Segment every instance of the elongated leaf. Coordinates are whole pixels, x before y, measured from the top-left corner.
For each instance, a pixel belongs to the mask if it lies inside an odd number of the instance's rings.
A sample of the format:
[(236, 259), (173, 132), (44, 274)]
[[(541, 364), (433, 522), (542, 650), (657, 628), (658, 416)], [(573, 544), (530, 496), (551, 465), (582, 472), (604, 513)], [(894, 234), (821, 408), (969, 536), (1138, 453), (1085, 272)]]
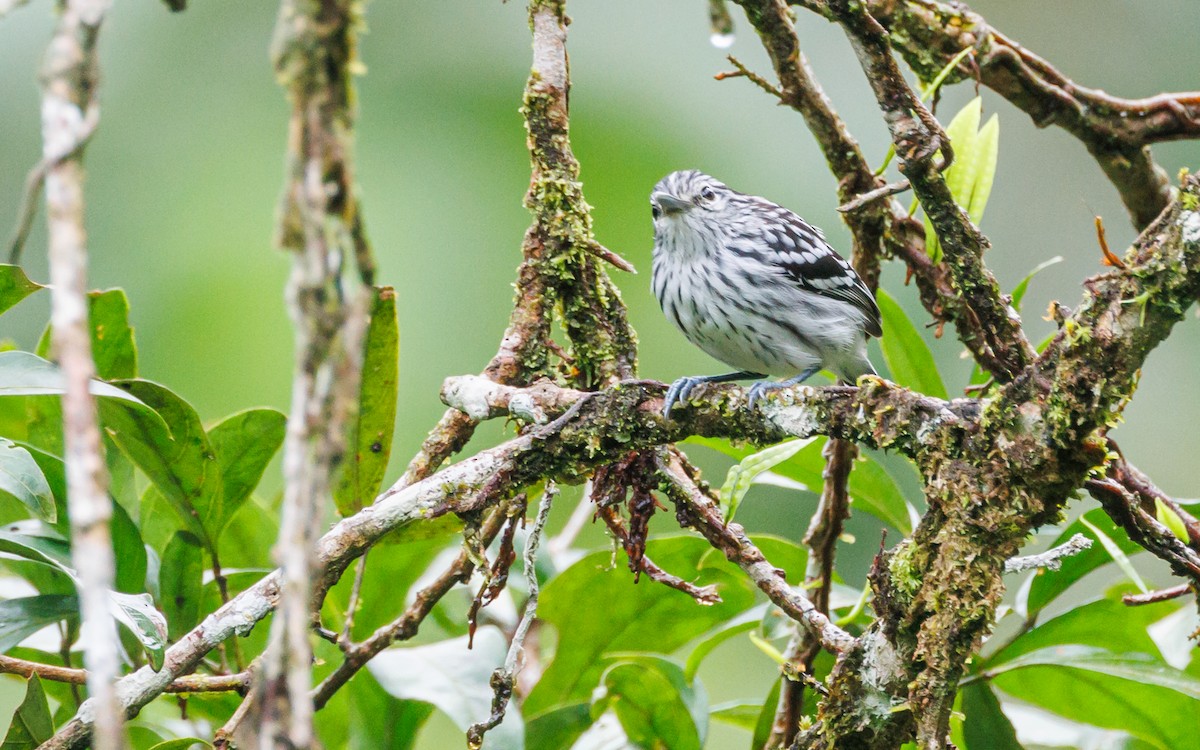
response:
[(526, 725), (526, 748), (577, 748), (576, 742), (593, 724), (589, 702), (578, 702), (554, 707), (536, 716), (528, 717)]
[(1012, 303), (1013, 308), (1019, 312), (1025, 295), (1029, 285), (1033, 278), (1045, 269), (1063, 261), (1063, 256), (1055, 256), (1035, 266), (1014, 288), (1011, 293)]
[(734, 726), (753, 732), (758, 722), (759, 716), (764, 705), (758, 702), (738, 700), (715, 705), (710, 708), (710, 719)]
[(678, 665), (662, 656), (624, 654), (604, 672), (593, 700), (592, 715), (597, 718), (607, 710), (613, 710), (620, 721), (629, 740), (639, 747), (660, 747), (666, 750), (701, 750), (705, 739), (708, 721), (708, 700), (701, 684), (687, 681)]
[(185, 528), (196, 536), (210, 551), (215, 549), (209, 529), (220, 513), (220, 475), (215, 452), (194, 409), (185, 401), (165, 387), (149, 381), (132, 380), (119, 382), (120, 388), (152, 407), (162, 419), (152, 419), (140, 412), (128, 411), (106, 422), (106, 428), (116, 444), (145, 474), (175, 510)]
[(752, 738), (751, 750), (763, 750), (770, 736), (773, 727), (776, 708), (779, 702), (782, 680), (778, 679), (772, 679), (771, 688), (763, 704)]
[(988, 670), (995, 666), (1017, 659), (1026, 654), (1057, 646), (1082, 645), (1116, 652), (1138, 652), (1158, 656), (1158, 648), (1146, 632), (1147, 627), (1156, 618), (1164, 614), (1161, 609), (1128, 608), (1115, 596), (1071, 609), (1028, 630), (986, 660), (976, 660), (971, 670)]
[(159, 588), (162, 606), (168, 625), (168, 633), (171, 640), (177, 640), (193, 628), (200, 620), (203, 574), (203, 551), (198, 540), (185, 530), (173, 535), (164, 552), (159, 569)]
[(1155, 498), (1155, 503), (1156, 519), (1170, 530), (1177, 538), (1185, 543), (1190, 543), (1190, 536), (1183, 520), (1177, 513), (1159, 498)]
[(192, 750), (197, 747), (206, 748), (213, 747), (210, 743), (202, 739), (191, 737), (193, 738), (178, 738), (164, 741), (153, 746), (149, 750)]
[(0, 750), (28, 750), (39, 746), (50, 738), (54, 732), (54, 727), (45, 693), (39, 677), (35, 675), (28, 680), (24, 699), (14, 715), (8, 731)]
[[(507, 651), (507, 642), (499, 630), (492, 626), (483, 626), (476, 632), (473, 650), (467, 650), (467, 638), (463, 637), (411, 648), (393, 648), (384, 651), (369, 662), (368, 669), (385, 691), (396, 698), (432, 704), (444, 713), (463, 731), (490, 715), (492, 692), (489, 682), (492, 671), (503, 662)], [(510, 702), (504, 721), (485, 736), (484, 748), (492, 750), (514, 750), (523, 746), (524, 734), (520, 707)]]
[(985, 683), (977, 682), (964, 687), (961, 692), (964, 742), (963, 750), (1022, 750), (1011, 722), (1003, 712), (999, 700), (989, 686)]
[(1093, 524), (1081, 515), (1080, 521), (1094, 536), (1104, 549), (1118, 566), (1138, 588), (1143, 593), (1148, 592), (1148, 588), (1134, 567), (1123, 549), (1098, 527)]
[(114, 504), (111, 525), (115, 567), (115, 587), (118, 591), (135, 594), (145, 591), (146, 586), (146, 573), (148, 562), (144, 543), (138, 528), (121, 504)]
[[(92, 351), (98, 378), (106, 380), (134, 378), (137, 374), (137, 355), (133, 332), (128, 321), (128, 301), (124, 291), (120, 289), (88, 292), (89, 312), (89, 325)], [(36, 348), (37, 356), (49, 358), (53, 328), (46, 326)]]
[(208, 430), (208, 436), (216, 456), (222, 491), (211, 502), (211, 509), (203, 523), (215, 540), (258, 484), (267, 466), (282, 444), (286, 427), (286, 415), (272, 409), (261, 408), (235, 413)]
[(136, 636), (146, 652), (154, 671), (161, 669), (167, 641), (167, 622), (154, 606), (152, 599), (148, 594), (131, 595), (118, 592), (110, 592), (110, 612), (114, 618)]
[[(896, 528), (906, 536), (911, 533), (911, 521), (903, 494), (890, 474), (868, 453), (864, 453), (851, 472), (849, 486), (851, 497), (856, 508), (864, 510)], [(790, 459), (774, 467), (772, 473), (802, 484), (814, 492), (819, 492), (823, 484), (822, 472), (825, 462), (822, 453), (826, 438), (816, 438)], [(704, 446), (740, 461), (753, 452), (751, 448), (732, 445), (728, 440), (693, 437), (686, 442)]]
[(882, 314), (883, 324), (887, 333), (880, 341), (884, 356), (895, 382), (928, 395), (943, 399), (947, 399), (947, 392), (929, 347), (900, 305), (883, 290), (878, 290), (877, 299)]
[[(1040, 569), (1032, 574), (1032, 581), (1021, 607), (1031, 615), (1041, 610), (1087, 574), (1112, 561), (1111, 555), (1099, 544), (1094, 543), (1091, 547), (1061, 560), (1061, 567), (1056, 571)], [(1079, 532), (1093, 539), (1097, 538), (1084, 521), (1094, 528), (1102, 529), (1109, 540), (1127, 553), (1139, 550), (1139, 546), (1118, 530), (1102, 508), (1095, 508), (1082, 515), (1079, 519), (1067, 525), (1050, 546), (1061, 545)]]
[(999, 131), (998, 115), (993, 114), (979, 131), (974, 146), (974, 165), (969, 202), (964, 204), (972, 221), (977, 225), (982, 221), (994, 181), (998, 159)]
[(46, 478), (41, 469), (29, 451), (5, 438), (0, 437), (0, 497), (7, 495), (26, 506), (35, 516), (51, 524), (57, 520), (57, 511), (52, 491)]
[(0, 264), (0, 315), (34, 292), (45, 287), (28, 279), (22, 268), (16, 265)]
[(5, 530), (0, 532), (0, 552), (4, 552), (48, 566), (65, 574), (77, 583), (77, 577), (70, 565), (70, 548), (65, 541), (42, 536), (35, 536)]
[(685, 664), (684, 677), (689, 682), (695, 679), (696, 674), (704, 659), (721, 644), (742, 633), (748, 632), (757, 628), (766, 612), (768, 606), (764, 604), (746, 611), (737, 617), (725, 623), (719, 625), (701, 638), (688, 656)]
[(50, 624), (64, 620), (78, 617), (78, 600), (76, 596), (64, 595), (40, 595), (0, 601), (0, 653), (6, 652), (37, 631)]
[(339, 513), (349, 516), (374, 500), (381, 486), (389, 459), (394, 430), (397, 397), (399, 336), (395, 305), (395, 291), (390, 287), (376, 287), (374, 293), (370, 323), (366, 337), (357, 419), (351, 423), (349, 443), (353, 450), (344, 463), (334, 490), (334, 497)]
[(1118, 654), (1083, 646), (1055, 646), (1030, 653), (997, 668), (991, 679), (993, 685), (1016, 698), (1078, 722), (1123, 731), (1165, 749), (1193, 747), (1195, 738), (1195, 722), (1181, 718), (1195, 715), (1200, 693), (1200, 680), (1167, 666), (1157, 659), (1141, 654)]
[(980, 97), (975, 97), (962, 108), (952, 119), (945, 129), (955, 153), (954, 163), (943, 173), (948, 187), (956, 202), (965, 209), (969, 207), (979, 163), (977, 157), (977, 143), (982, 110), (982, 101)]
[(732, 521), (740, 503), (757, 477), (793, 456), (812, 441), (796, 439), (782, 442), (747, 456), (729, 470), (724, 483), (719, 492), (720, 502), (726, 522)]
[[(0, 352), (0, 396), (24, 396), (61, 395), (64, 391), (63, 375), (56, 365), (33, 354), (21, 351)], [(153, 410), (133, 395), (121, 389), (100, 381), (92, 380), (89, 391), (95, 396), (112, 399), (137, 407), (144, 412), (153, 414)]]
[[(634, 585), (632, 577), (609, 570), (610, 553), (606, 550), (587, 555), (548, 583), (541, 594), (538, 617), (558, 631), (558, 645), (555, 657), (525, 701), (525, 712), (535, 716), (553, 707), (587, 700), (606, 664), (604, 655), (613, 651), (656, 650), (668, 654), (695, 637), (752, 606), (755, 594), (744, 576), (723, 559), (701, 568), (702, 559), (711, 548), (704, 540), (693, 537), (668, 537), (650, 540), (645, 554), (669, 572), (700, 584), (716, 583), (723, 601), (711, 606), (700, 606), (687, 595), (664, 586)], [(604, 602), (603, 616), (578, 604), (582, 600)]]

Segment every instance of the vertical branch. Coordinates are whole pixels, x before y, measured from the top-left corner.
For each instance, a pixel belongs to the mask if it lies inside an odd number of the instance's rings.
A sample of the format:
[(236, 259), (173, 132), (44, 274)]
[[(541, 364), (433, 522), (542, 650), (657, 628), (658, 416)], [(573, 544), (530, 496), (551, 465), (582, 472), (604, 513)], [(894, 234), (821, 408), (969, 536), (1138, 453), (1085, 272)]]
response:
[(296, 332), (296, 364), (284, 459), (285, 488), (282, 520), (276, 554), (281, 569), (280, 600), (270, 635), (262, 682), (264, 721), (260, 747), (309, 747), (313, 742), (311, 686), (311, 606), (317, 562), (316, 543), (330, 495), (333, 475), (344, 459), (346, 427), (356, 407), (373, 264), (362, 226), (351, 163), (353, 114), (352, 71), (362, 4), (354, 0), (282, 0), (272, 50), (277, 76), (292, 105), (285, 184), (278, 242), (294, 256), (286, 298)]
[(87, 140), (98, 118), (96, 42), (100, 26), (109, 7), (108, 0), (70, 0), (64, 4), (44, 60), (42, 72), (43, 162), (48, 165), (44, 180), (48, 220), (50, 276), (52, 283), (52, 346), (64, 373), (63, 420), (73, 564), (77, 571), (82, 614), (81, 640), (95, 722), (94, 746), (103, 750), (123, 747), (123, 716), (113, 683), (119, 671), (118, 639), (108, 606), (108, 592), (112, 589), (115, 569), (109, 525), (113, 514), (95, 404), (88, 385), (95, 375), (89, 332), (86, 271), (87, 259), (83, 188), (84, 173), (80, 145)]

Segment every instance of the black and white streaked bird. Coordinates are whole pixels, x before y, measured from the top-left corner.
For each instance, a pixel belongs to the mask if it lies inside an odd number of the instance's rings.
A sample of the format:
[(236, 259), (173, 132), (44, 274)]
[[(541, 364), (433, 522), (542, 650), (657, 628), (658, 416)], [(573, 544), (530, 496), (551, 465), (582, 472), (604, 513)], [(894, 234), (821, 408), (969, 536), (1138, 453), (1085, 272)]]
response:
[[(672, 172), (657, 183), (650, 197), (655, 233), (652, 275), (652, 288), (664, 312), (690, 341), (712, 356), (739, 371), (722, 375), (683, 377), (671, 384), (664, 401), (664, 416), (698, 384), (760, 378), (749, 390), (751, 406), (769, 391), (797, 384), (825, 368), (851, 384), (861, 375), (876, 373), (866, 353), (868, 337), (882, 335), (880, 311), (871, 292), (852, 267), (829, 246), (821, 232), (791, 211), (761, 197), (745, 195), (696, 170)], [(781, 382), (760, 380), (770, 375), (789, 377)]]

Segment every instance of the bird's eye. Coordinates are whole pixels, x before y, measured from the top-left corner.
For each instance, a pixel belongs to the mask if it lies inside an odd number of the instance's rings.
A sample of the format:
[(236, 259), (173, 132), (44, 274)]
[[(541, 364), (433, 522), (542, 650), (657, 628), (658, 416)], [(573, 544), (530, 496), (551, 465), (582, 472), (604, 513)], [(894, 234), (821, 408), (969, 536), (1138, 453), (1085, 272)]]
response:
[(712, 201), (716, 197), (714, 191), (710, 187), (706, 187), (701, 190), (699, 195), (703, 200), (708, 201)]
[(652, 211), (652, 215), (653, 219), (657, 219), (662, 215), (662, 210), (659, 206), (655, 204), (651, 204)]

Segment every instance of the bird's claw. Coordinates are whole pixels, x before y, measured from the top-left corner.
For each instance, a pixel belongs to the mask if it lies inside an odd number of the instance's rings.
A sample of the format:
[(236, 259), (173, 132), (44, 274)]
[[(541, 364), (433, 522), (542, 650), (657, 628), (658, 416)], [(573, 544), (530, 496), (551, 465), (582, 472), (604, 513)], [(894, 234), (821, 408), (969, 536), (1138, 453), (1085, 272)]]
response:
[(685, 376), (676, 380), (670, 385), (664, 398), (664, 404), (662, 414), (664, 418), (669, 418), (671, 410), (676, 403), (687, 400), (692, 390), (698, 385), (705, 382), (704, 378), (695, 376)]
[(757, 404), (766, 394), (787, 387), (783, 383), (772, 381), (760, 381), (751, 385), (748, 390), (748, 406), (752, 409), (756, 408)]

